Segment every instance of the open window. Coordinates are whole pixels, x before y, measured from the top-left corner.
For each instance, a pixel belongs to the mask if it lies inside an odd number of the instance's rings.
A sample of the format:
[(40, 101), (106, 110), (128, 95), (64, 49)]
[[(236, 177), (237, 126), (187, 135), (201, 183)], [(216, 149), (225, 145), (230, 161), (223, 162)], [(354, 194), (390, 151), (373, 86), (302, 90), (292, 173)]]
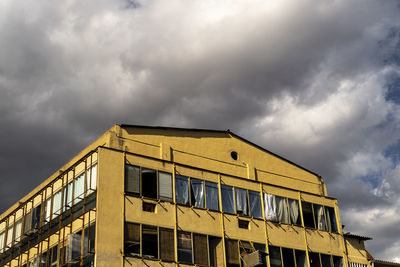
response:
[(178, 251), (178, 261), (182, 263), (187, 263), (192, 264), (193, 262), (192, 244), (191, 233), (187, 232), (178, 231), (177, 235)]
[(58, 245), (56, 244), (55, 246), (51, 247), (49, 251), (50, 263), (51, 266), (57, 266), (57, 257), (58, 249)]
[(157, 227), (142, 225), (142, 255), (143, 257), (158, 258), (158, 234)]
[(206, 208), (212, 210), (218, 211), (219, 209), (219, 203), (218, 188), (218, 184), (216, 183), (206, 181), (205, 183), (206, 191)]
[(142, 196), (155, 199), (157, 198), (157, 174), (155, 170), (147, 169), (142, 169)]
[(294, 250), (289, 248), (280, 248), (282, 249), (283, 265), (286, 267), (296, 267), (295, 264)]
[(97, 165), (98, 164), (94, 165), (87, 170), (86, 177), (86, 183), (87, 195), (96, 190), (97, 186)]
[(19, 220), (15, 222), (14, 237), (14, 242), (19, 242), (21, 240), (22, 230), (22, 219), (19, 219)]
[(221, 189), (222, 205), (223, 212), (230, 213), (234, 214), (234, 208), (233, 191), (233, 187), (225, 185), (221, 185)]
[(322, 230), (327, 230), (326, 225), (324, 207), (322, 206), (317, 204), (313, 204), (314, 215), (314, 219), (317, 227), (317, 229)]
[(96, 225), (94, 222), (87, 227), (84, 228), (84, 255), (93, 254), (95, 251), (95, 229)]
[(318, 253), (309, 252), (310, 267), (321, 267), (321, 263), (320, 258)]
[(222, 263), (223, 257), (222, 252), (221, 254), (222, 249), (222, 245), (221, 238), (212, 236), (208, 236), (209, 244), (209, 248), (210, 266), (218, 266)]
[(265, 208), (264, 206), (265, 212), (265, 216), (266, 220), (272, 221), (274, 222), (278, 222), (277, 210), (276, 205), (276, 199), (275, 195), (274, 195), (266, 193), (264, 195), (264, 202)]
[(337, 233), (338, 231), (336, 220), (335, 211), (333, 207), (325, 207), (326, 218), (327, 222), (328, 231)]
[(296, 263), (296, 267), (308, 267), (306, 255), (305, 251), (297, 250), (295, 250)]
[(321, 254), (320, 255), (321, 259), (322, 267), (334, 267), (332, 266), (333, 262), (332, 264), (332, 259), (331, 255)]
[(303, 214), (304, 224), (306, 227), (315, 228), (315, 224), (314, 220), (312, 203), (302, 201), (302, 210)]

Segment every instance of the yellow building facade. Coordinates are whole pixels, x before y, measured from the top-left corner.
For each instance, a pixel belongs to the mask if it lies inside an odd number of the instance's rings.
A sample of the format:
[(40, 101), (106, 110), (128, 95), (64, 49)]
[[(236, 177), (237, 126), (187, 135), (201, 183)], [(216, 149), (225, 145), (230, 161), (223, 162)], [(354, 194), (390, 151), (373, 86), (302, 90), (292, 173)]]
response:
[(349, 249), (342, 230), (337, 200), (328, 196), (322, 177), (242, 138), (229, 131), (224, 131), (124, 125), (115, 125), (30, 193), (0, 216), (0, 266), (166, 266), (257, 266), (280, 267), (336, 267), (349, 266), (349, 255), (353, 262), (370, 265), (367, 259), (359, 256), (356, 249)]

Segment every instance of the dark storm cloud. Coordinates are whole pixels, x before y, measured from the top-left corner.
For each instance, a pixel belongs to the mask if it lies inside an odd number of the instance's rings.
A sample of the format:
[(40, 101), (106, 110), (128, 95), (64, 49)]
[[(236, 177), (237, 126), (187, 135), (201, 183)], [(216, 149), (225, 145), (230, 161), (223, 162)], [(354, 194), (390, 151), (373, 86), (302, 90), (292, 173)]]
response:
[[(374, 230), (373, 214), (378, 211), (395, 223), (400, 217), (395, 212), (400, 201), (395, 197), (400, 191), (395, 178), (397, 167), (383, 152), (399, 140), (400, 111), (396, 101), (397, 93), (392, 88), (396, 88), (393, 77), (399, 77), (399, 66), (395, 59), (398, 53), (399, 8), (395, 1), (310, 1), (155, 1), (97, 1), (95, 5), (88, 1), (68, 1), (61, 3), (42, 1), (3, 1), (0, 5), (0, 143), (0, 197), (0, 212), (5, 210), (113, 124), (121, 122), (137, 124), (229, 129), (322, 175), (327, 180), (329, 193), (340, 200), (343, 222), (348, 229), (383, 240), (372, 244), (373, 254), (391, 259), (398, 255), (390, 246), (399, 247), (396, 241), (399, 235), (389, 234), (395, 229)], [(354, 210), (367, 219), (367, 223), (361, 223), (353, 218)], [(376, 176), (375, 183), (370, 183), (364, 177)], [(360, 194), (348, 194), (358, 189)]]

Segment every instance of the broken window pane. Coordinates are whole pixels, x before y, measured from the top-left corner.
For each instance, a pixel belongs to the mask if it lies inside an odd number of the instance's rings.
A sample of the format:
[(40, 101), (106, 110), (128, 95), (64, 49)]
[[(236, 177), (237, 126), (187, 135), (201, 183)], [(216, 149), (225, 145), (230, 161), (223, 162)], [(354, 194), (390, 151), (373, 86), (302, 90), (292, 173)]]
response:
[(218, 211), (219, 209), (219, 205), (218, 188), (218, 184), (216, 183), (206, 181), (205, 183), (206, 187), (206, 204), (208, 209)]
[(301, 225), (301, 222), (299, 214), (300, 213), (299, 208), (298, 200), (292, 199), (288, 199), (289, 206), (290, 218), (291, 223), (297, 225)]
[(159, 177), (159, 198), (163, 200), (170, 201), (172, 202), (172, 176), (170, 173), (160, 172), (158, 173)]
[(308, 227), (315, 228), (313, 212), (312, 208), (312, 204), (308, 202), (302, 202), (302, 208), (304, 223), (305, 226)]
[(280, 248), (278, 247), (273, 246), (269, 246), (269, 253), (270, 267), (282, 267), (282, 261), (281, 257)]
[(154, 170), (146, 169), (142, 169), (142, 196), (156, 199), (157, 197), (157, 178), (156, 171)]
[(276, 197), (276, 203), (277, 211), (278, 221), (282, 223), (289, 223), (289, 216), (288, 212), (287, 199), (283, 197), (277, 196)]
[(239, 261), (239, 252), (238, 241), (236, 240), (226, 239), (226, 243), (225, 241), (226, 247), (226, 257), (228, 266), (239, 266), (240, 262)]
[(296, 261), (297, 267), (308, 267), (307, 260), (306, 256), (305, 251), (297, 250), (295, 250)]
[(178, 260), (179, 262), (192, 264), (192, 250), (191, 233), (178, 231), (177, 236), (179, 237), (177, 238), (178, 244)]
[(277, 222), (278, 221), (276, 205), (276, 200), (275, 195), (273, 195), (265, 193), (264, 196), (265, 210), (265, 214), (266, 220)]
[(160, 234), (160, 258), (165, 261), (174, 261), (175, 254), (174, 247), (175, 247), (174, 240), (174, 230), (170, 229), (159, 228)]
[(286, 267), (295, 267), (294, 256), (294, 254), (293, 249), (286, 248), (282, 248), (283, 265)]
[(313, 203), (314, 213), (315, 221), (319, 230), (326, 230), (325, 218), (324, 211), (324, 207), (320, 205), (314, 204)]
[(236, 210), (237, 214), (245, 215), (247, 216), (249, 215), (248, 210), (247, 191), (244, 189), (239, 188), (235, 188), (236, 206)]
[(125, 192), (132, 193), (138, 195), (140, 194), (140, 168), (135, 166), (129, 165), (125, 165)]
[(222, 206), (223, 211), (229, 213), (234, 213), (233, 191), (233, 187), (225, 185), (221, 185)]
[(145, 257), (158, 258), (158, 242), (157, 231), (157, 227), (147, 226), (143, 225), (142, 228), (142, 256)]
[(325, 207), (327, 221), (328, 231), (337, 233), (338, 231), (336, 221), (335, 212), (334, 208), (330, 207)]
[(261, 204), (260, 193), (255, 191), (250, 191), (249, 189), (249, 193), (250, 211), (250, 216), (256, 218), (262, 218)]
[(204, 184), (202, 180), (194, 179), (192, 177), (191, 182), (191, 202), (192, 206), (203, 208), (204, 208), (204, 200), (205, 202), (204, 195)]
[(203, 265), (207, 266), (208, 264), (208, 256), (207, 249), (208, 251), (207, 244), (207, 235), (193, 234), (194, 254), (194, 263), (199, 265)]
[(124, 251), (125, 255), (133, 256), (136, 255), (140, 255), (140, 226), (139, 224), (129, 223), (125, 223), (124, 244)]
[(189, 205), (189, 191), (188, 177), (177, 175), (175, 176), (176, 196), (176, 202), (181, 204), (188, 205)]

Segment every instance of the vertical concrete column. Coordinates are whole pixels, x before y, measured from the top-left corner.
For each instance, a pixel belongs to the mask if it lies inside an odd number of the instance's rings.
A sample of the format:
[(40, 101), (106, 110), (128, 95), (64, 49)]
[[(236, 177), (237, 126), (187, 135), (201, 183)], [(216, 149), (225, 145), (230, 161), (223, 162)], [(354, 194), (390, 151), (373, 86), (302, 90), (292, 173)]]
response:
[(98, 176), (97, 193), (96, 235), (95, 262), (97, 267), (123, 266), (122, 248), (123, 240), (124, 196), (124, 157), (123, 153), (103, 148), (99, 148), (98, 153)]

